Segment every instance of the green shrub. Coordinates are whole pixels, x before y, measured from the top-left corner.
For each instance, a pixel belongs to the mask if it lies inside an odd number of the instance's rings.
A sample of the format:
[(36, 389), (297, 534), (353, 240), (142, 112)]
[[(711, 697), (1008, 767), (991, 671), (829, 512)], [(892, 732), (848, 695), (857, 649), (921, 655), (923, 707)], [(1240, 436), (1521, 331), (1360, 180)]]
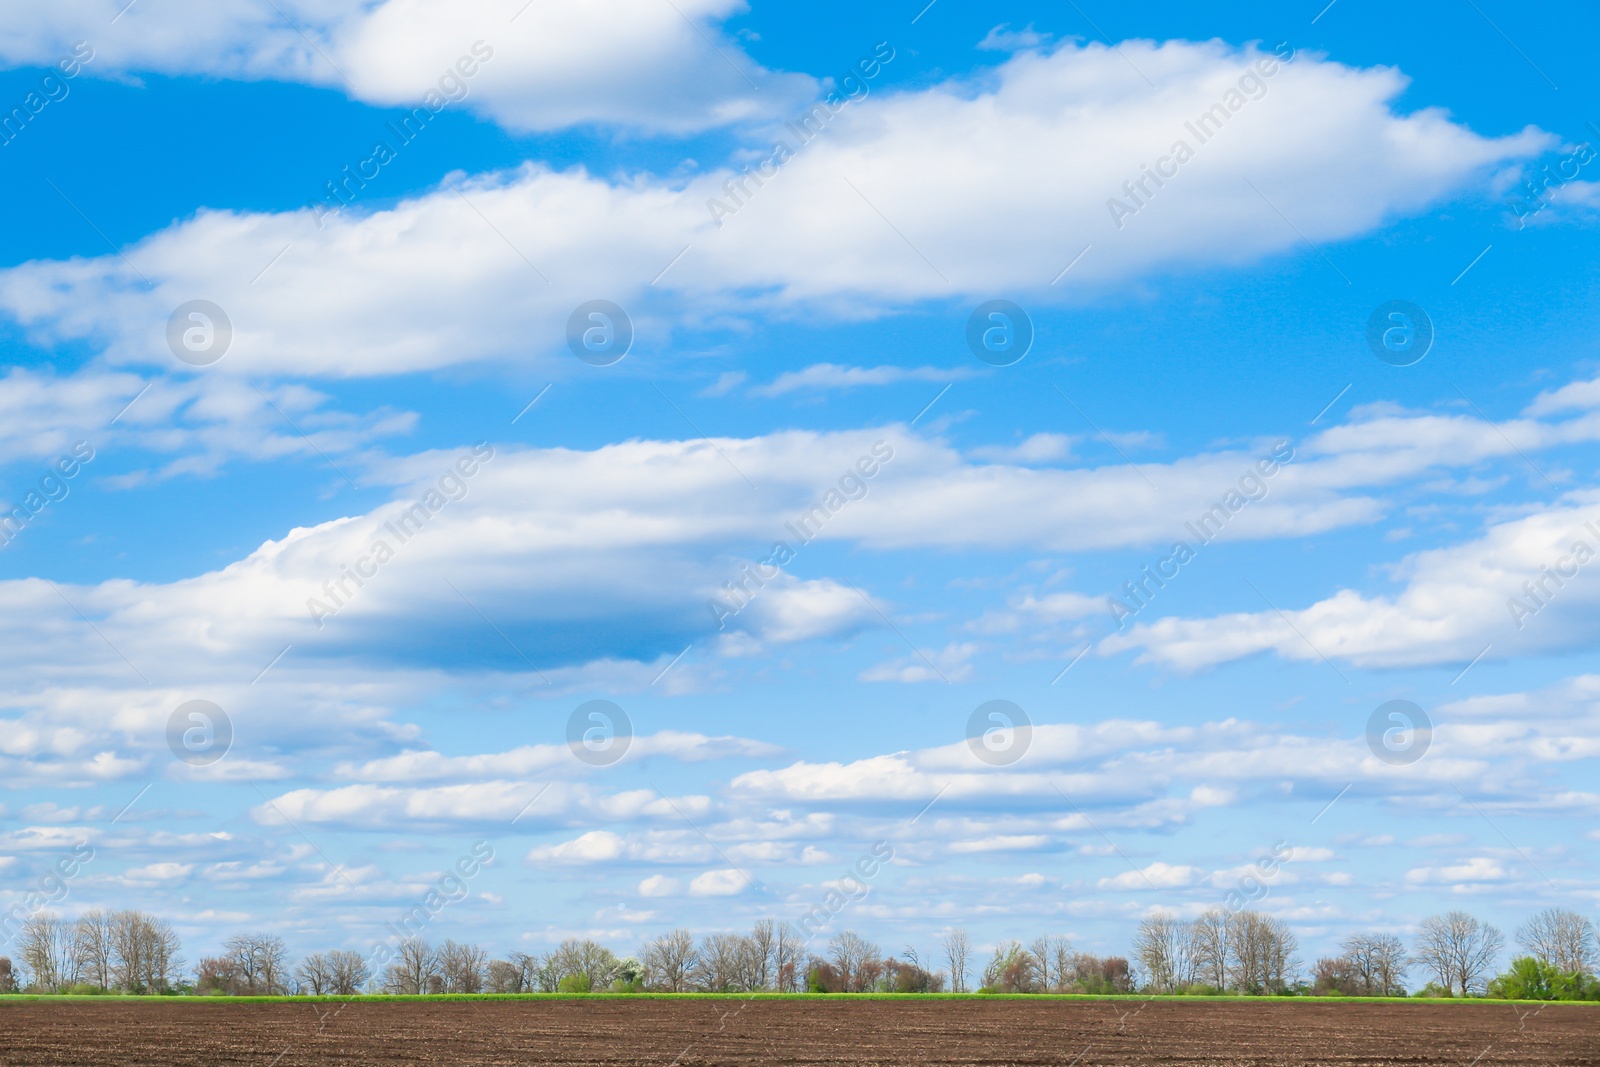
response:
[(568, 975), (560, 980), (557, 991), (563, 993), (591, 993), (591, 984), (588, 975), (581, 973)]
[(1555, 966), (1532, 957), (1521, 957), (1513, 960), (1509, 970), (1493, 979), (1488, 986), (1487, 995), (1507, 999), (1538, 1000), (1600, 1000), (1600, 984), (1594, 977), (1581, 973), (1560, 971)]

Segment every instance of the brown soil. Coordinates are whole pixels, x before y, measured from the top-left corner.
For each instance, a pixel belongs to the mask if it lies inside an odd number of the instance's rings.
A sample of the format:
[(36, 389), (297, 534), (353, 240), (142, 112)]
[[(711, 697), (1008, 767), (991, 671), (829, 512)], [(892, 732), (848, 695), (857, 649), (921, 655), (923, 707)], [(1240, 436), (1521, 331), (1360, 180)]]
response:
[(534, 999), (511, 1001), (296, 1003), (209, 1003), (191, 1000), (31, 1002), (0, 998), (0, 1064), (250, 1067), (582, 1064), (655, 1065), (902, 1064), (1205, 1065), (1212, 1067), (1303, 1065), (1410, 1065), (1600, 1064), (1600, 1006), (1558, 1004), (1537, 1008), (1490, 1002), (1446, 1004), (1285, 1001), (1227, 1002), (1007, 1000), (783, 1000), (779, 999)]

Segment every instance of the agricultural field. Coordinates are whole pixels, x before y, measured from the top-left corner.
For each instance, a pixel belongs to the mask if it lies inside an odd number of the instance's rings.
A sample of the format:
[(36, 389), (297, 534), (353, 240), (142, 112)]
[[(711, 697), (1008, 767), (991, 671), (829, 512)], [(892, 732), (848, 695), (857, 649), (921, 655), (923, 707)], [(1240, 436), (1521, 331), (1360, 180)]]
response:
[(184, 999), (0, 998), (0, 1059), (10, 1067), (49, 1065), (141, 1067), (260, 1067), (555, 1064), (656, 1065), (1106, 1064), (1283, 1065), (1495, 1064), (1586, 1065), (1600, 1063), (1600, 1006), (1569, 1004), (1320, 1000), (1030, 997), (789, 997), (783, 996), (577, 997), (216, 1000)]

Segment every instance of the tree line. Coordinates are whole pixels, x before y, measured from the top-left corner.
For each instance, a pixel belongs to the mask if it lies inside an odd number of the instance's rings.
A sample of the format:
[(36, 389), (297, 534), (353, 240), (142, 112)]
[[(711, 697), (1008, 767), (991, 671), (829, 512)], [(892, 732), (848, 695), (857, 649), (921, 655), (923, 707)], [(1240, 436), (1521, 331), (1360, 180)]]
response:
[(95, 910), (72, 922), (42, 912), (19, 929), (17, 962), (0, 956), (0, 992), (234, 995), (308, 995), (645, 992), (1008, 993), (1089, 993), (1406, 996), (1411, 975), (1425, 979), (1414, 995), (1600, 1000), (1600, 946), (1593, 921), (1568, 909), (1543, 910), (1516, 931), (1521, 952), (1504, 973), (1494, 973), (1507, 941), (1497, 928), (1465, 912), (1453, 911), (1424, 920), (1409, 947), (1393, 933), (1357, 932), (1343, 939), (1338, 956), (1321, 958), (1305, 973), (1294, 934), (1283, 920), (1255, 911), (1214, 909), (1188, 921), (1160, 911), (1140, 921), (1129, 958), (1078, 952), (1059, 935), (1001, 942), (983, 962), (964, 929), (949, 930), (930, 953), (911, 945), (896, 954), (848, 929), (815, 946), (797, 925), (761, 919), (748, 934), (671, 931), (643, 943), (637, 956), (621, 957), (595, 940), (570, 938), (545, 953), (512, 952), (499, 959), (477, 944), (405, 937), (374, 967), (373, 958), (347, 948), (315, 952), (295, 962), (278, 935), (251, 932), (227, 938), (220, 952), (187, 969), (171, 924), (145, 912)]

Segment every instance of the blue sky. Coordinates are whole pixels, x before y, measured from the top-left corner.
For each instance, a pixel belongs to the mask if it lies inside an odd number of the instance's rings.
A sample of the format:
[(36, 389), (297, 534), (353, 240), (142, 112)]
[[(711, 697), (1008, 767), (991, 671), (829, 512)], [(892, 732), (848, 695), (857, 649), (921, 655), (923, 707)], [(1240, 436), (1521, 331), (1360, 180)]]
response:
[[(1309, 961), (1356, 928), (1401, 932), (1450, 903), (1509, 927), (1549, 904), (1595, 911), (1600, 589), (1576, 543), (1600, 553), (1595, 280), (1597, 89), (1576, 4), (1533, 23), (1502, 2), (1411, 12), (1363, 3), (1121, 9), (938, 2), (928, 8), (617, 0), (569, 11), (508, 0), (190, 4), (84, 0), (0, 16), (0, 109), (11, 111), (0, 182), (13, 211), (0, 246), (0, 496), (29, 515), (0, 553), (8, 687), (0, 722), (0, 903), (19, 902), (78, 841), (96, 850), (54, 909), (134, 904), (172, 916), (194, 959), (240, 928), (273, 930), (299, 949), (368, 946), (479, 840), (496, 856), (432, 932), (525, 952), (583, 933), (625, 950), (677, 924), (703, 932), (803, 914), (878, 840), (896, 859), (836, 921), (898, 948), (964, 925), (982, 942), (1060, 932), (1088, 950), (1123, 951), (1140, 915), (1219, 906), (1274, 845), (1296, 850), (1256, 903), (1292, 922)], [(973, 309), (997, 298), (1024, 308), (1035, 338), (1020, 362), (994, 367), (966, 342)], [(595, 367), (568, 349), (568, 317), (593, 299), (622, 306), (634, 335), (623, 359)], [(620, 761), (578, 760), (566, 743), (575, 709), (595, 699), (624, 708), (635, 736)], [(1422, 309), (1435, 338), (1420, 362), (1378, 358), (1367, 320), (1394, 299)], [(176, 359), (168, 319), (194, 299), (222, 308), (233, 334), (220, 359)], [(225, 756), (175, 759), (168, 723), (192, 699), (221, 707), (234, 734)], [(1385, 760), (1366, 740), (1374, 711), (1411, 700), (1434, 724), (1423, 755)], [(994, 764), (968, 746), (969, 718), (989, 700), (1013, 701), (1033, 723)], [(741, 611), (711, 604), (779, 542), (789, 549)], [(324, 590), (388, 536), (394, 554), (337, 597)], [(1170, 577), (1142, 606), (1122, 592), (1149, 565)], [(833, 512), (806, 545), (786, 527), (818, 504)], [(402, 543), (384, 528), (421, 500), (426, 522)], [(1204, 544), (1186, 528), (1219, 502), (1228, 521)], [(367, 165), (337, 211), (326, 189)]]

